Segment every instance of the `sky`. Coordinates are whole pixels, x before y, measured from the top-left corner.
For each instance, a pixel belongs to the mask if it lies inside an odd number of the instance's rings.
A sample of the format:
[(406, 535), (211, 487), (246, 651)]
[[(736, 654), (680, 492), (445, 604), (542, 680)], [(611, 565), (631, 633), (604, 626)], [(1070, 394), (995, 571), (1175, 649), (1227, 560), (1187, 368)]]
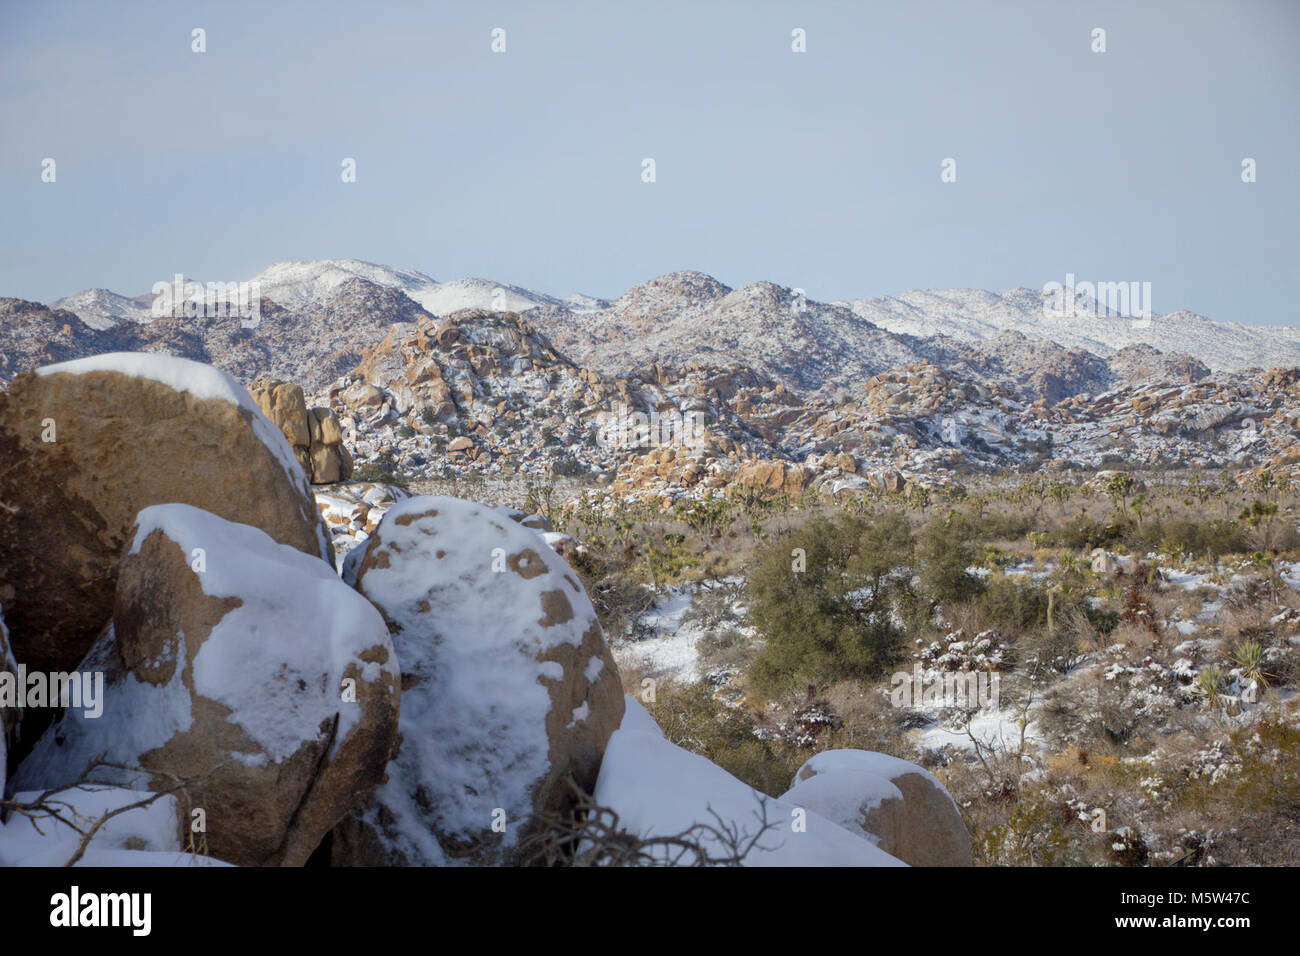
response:
[[(1300, 2), (1293, 0), (1122, 2), (915, 0), (864, 2), (346, 2), (0, 2), (0, 295), (47, 301), (93, 286), (137, 296), (179, 272), (206, 281), (246, 280), (276, 261), (347, 257), (422, 271), (440, 280), (480, 276), (560, 296), (578, 292), (610, 298), (663, 272), (695, 268), (735, 287), (762, 279), (800, 288), (819, 301), (897, 294), (910, 289), (1038, 287), (1064, 281), (1150, 281), (1154, 312), (1186, 309), (1229, 322), (1300, 325), (1294, 281), (1300, 256)], [(343, 182), (343, 159), (356, 160), (356, 182)], [(193, 29), (205, 30), (206, 53), (193, 52)], [(1245, 158), (1254, 159), (1256, 182), (1241, 181)], [(793, 52), (793, 30), (804, 30), (806, 52)], [(944, 160), (955, 160), (955, 181), (943, 182)], [(496, 28), (504, 29), (505, 52), (492, 51)], [(1105, 52), (1094, 52), (1094, 30), (1105, 30)], [(644, 159), (654, 159), (654, 182), (643, 182)]]

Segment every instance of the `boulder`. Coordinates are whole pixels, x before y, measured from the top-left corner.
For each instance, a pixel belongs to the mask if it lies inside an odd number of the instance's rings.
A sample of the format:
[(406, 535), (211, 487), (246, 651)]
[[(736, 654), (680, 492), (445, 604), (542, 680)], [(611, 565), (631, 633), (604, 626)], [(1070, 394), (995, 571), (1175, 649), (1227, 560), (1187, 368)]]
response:
[(110, 618), (120, 553), (139, 510), (154, 504), (180, 501), (259, 528), (279, 542), (327, 561), (331, 550), (304, 473), (283, 434), (256, 406), (244, 388), (224, 373), (203, 364), (162, 355), (118, 352), (51, 366), (17, 378), (0, 397), (0, 571), (0, 602), (4, 602), (14, 656), (31, 670), (74, 670)]
[(381, 611), (392, 633), (404, 680), (398, 749), (370, 803), (335, 832), (333, 858), (337, 864), (431, 865), (462, 863), (485, 865), (511, 863), (520, 840), (534, 828), (534, 814), (566, 811), (572, 799), (564, 780), (570, 776), (589, 791), (594, 787), (605, 745), (624, 713), (620, 678), (591, 604), (574, 571), (532, 531), (492, 508), (448, 497), (414, 497), (390, 508), (374, 534), (347, 556), (342, 575)]
[(363, 381), (359, 381), (349, 386), (342, 391), (339, 396), (345, 405), (353, 408), (370, 409), (377, 408), (383, 404), (384, 398), (383, 392), (375, 386)]
[(737, 469), (732, 479), (733, 485), (757, 487), (777, 493), (782, 493), (794, 496), (801, 494), (807, 486), (808, 476), (806, 469), (799, 465), (779, 460), (772, 461), (752, 460), (744, 463)]
[[(187, 505), (171, 504), (143, 510), (121, 563), (112, 624), (81, 666), (81, 672), (104, 674), (102, 712), (98, 717), (72, 707), (41, 739), (16, 771), (16, 786), (30, 791), (76, 782), (97, 758), (150, 773), (100, 770), (108, 782), (136, 789), (166, 789), (173, 774), (187, 781), (187, 803), (205, 811), (207, 848), (216, 857), (240, 865), (302, 865), (330, 830), (381, 779), (396, 738), (400, 680), (395, 655), (382, 617), (323, 562), (274, 541), (259, 529), (227, 521)], [(188, 812), (177, 824), (189, 833)]]
[(332, 484), (343, 480), (342, 467), (342, 457), (337, 450), (342, 446), (332, 446), (316, 445), (311, 448), (309, 460), (311, 473), (311, 480), (313, 484)]
[(291, 446), (305, 448), (311, 444), (307, 406), (301, 386), (280, 381), (258, 380), (250, 390), (250, 394), (263, 412), (283, 433)]
[(904, 493), (907, 489), (909, 484), (908, 479), (895, 469), (887, 468), (871, 472), (868, 476), (868, 480), (873, 487), (883, 491), (895, 493)]
[[(629, 698), (621, 729), (610, 738), (594, 796), (597, 804), (618, 814), (620, 827), (642, 838), (684, 838), (700, 850), (664, 843), (643, 850), (653, 861), (688, 865), (738, 862), (746, 866), (900, 866), (905, 864), (876, 846), (857, 829), (845, 828), (812, 809), (785, 798), (775, 799), (760, 793), (703, 757), (670, 743), (645, 709)], [(739, 838), (734, 845), (719, 835), (727, 830)]]
[(309, 410), (309, 429), (312, 445), (336, 446), (341, 445), (343, 441), (342, 430), (337, 416), (331, 409), (317, 407)]
[(781, 800), (808, 807), (851, 829), (869, 836), (883, 850), (913, 866), (973, 866), (973, 847), (958, 806), (935, 776), (913, 763), (883, 754), (858, 750), (829, 750), (811, 757), (796, 773), (792, 787)]
[(343, 445), (342, 429), (336, 414), (329, 408), (308, 408), (301, 387), (280, 381), (260, 379), (249, 392), (265, 415), (281, 429), (312, 484), (328, 484), (351, 478), (351, 456)]

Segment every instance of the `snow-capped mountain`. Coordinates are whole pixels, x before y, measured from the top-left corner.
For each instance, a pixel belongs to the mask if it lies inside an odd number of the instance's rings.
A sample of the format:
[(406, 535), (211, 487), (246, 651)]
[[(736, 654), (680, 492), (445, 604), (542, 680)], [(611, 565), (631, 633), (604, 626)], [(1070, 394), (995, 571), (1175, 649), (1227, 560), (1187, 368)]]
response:
[(744, 363), (793, 387), (811, 389), (863, 380), (876, 372), (919, 359), (919, 353), (900, 337), (861, 320), (847, 308), (807, 300), (790, 289), (766, 281), (732, 289), (707, 274), (687, 270), (663, 275), (627, 291), (606, 309), (575, 317), (539, 308), (529, 319), (576, 359), (608, 372), (656, 364), (680, 365), (695, 362), (711, 364)]
[[(800, 391), (852, 389), (875, 373), (924, 359), (1001, 382), (1026, 397), (1054, 402), (1074, 394), (1092, 394), (1128, 379), (1139, 367), (1191, 381), (1205, 369), (1221, 371), (1300, 365), (1300, 328), (1222, 323), (1183, 310), (1138, 321), (1099, 307), (1080, 293), (1072, 314), (1056, 314), (1052, 296), (1032, 289), (913, 291), (896, 296), (822, 303), (770, 282), (758, 282), (734, 289), (703, 272), (679, 270), (633, 287), (612, 301), (579, 294), (562, 298), (482, 277), (439, 281), (426, 274), (352, 259), (276, 263), (247, 281), (265, 301), (280, 309), (273, 326), (288, 348), (295, 337), (302, 356), (281, 355), (275, 367), (298, 368), (318, 357), (355, 354), (390, 325), (420, 312), (440, 318), (468, 308), (527, 314), (529, 322), (574, 360), (612, 376), (655, 364), (744, 364)], [(152, 294), (132, 298), (96, 288), (61, 299), (55, 307), (75, 313), (90, 329), (104, 331), (152, 324)], [(192, 321), (146, 337), (169, 343), (200, 332)], [(268, 346), (266, 329), (258, 347), (280, 354), (280, 345)]]
[[(464, 309), (522, 312), (540, 306), (564, 308), (577, 313), (601, 310), (609, 306), (608, 300), (577, 294), (561, 299), (517, 286), (482, 278), (469, 278), (440, 282), (419, 271), (398, 269), (354, 259), (329, 259), (325, 260), (278, 262), (246, 281), (260, 296), (292, 311), (308, 311), (325, 305), (347, 282), (357, 279), (404, 294), (433, 315), (444, 315)], [(50, 307), (74, 312), (90, 327), (101, 331), (123, 321), (151, 322), (152, 292), (132, 299), (102, 288), (81, 291), (52, 303)]]
[(1148, 322), (1135, 322), (1079, 296), (1074, 314), (1059, 314), (1052, 295), (1022, 287), (997, 293), (980, 290), (909, 291), (896, 296), (853, 300), (845, 304), (858, 316), (890, 332), (929, 338), (940, 334), (965, 343), (982, 343), (1009, 331), (1057, 343), (1065, 348), (1086, 350), (1104, 358), (1128, 346), (1147, 345), (1162, 351), (1189, 354), (1215, 370), (1234, 371), (1247, 368), (1300, 364), (1300, 328), (1281, 326), (1253, 326), (1215, 321), (1185, 310), (1153, 315)]
[(326, 260), (278, 262), (247, 281), (257, 284), (261, 296), (291, 310), (325, 301), (350, 280), (360, 278), (379, 286), (398, 290), (419, 302), (421, 297), (437, 290), (439, 283), (426, 274), (411, 270), (401, 270), (353, 259), (330, 259)]
[(75, 313), (90, 327), (100, 331), (122, 322), (148, 323), (153, 317), (146, 297), (131, 299), (105, 289), (88, 289), (50, 303), (53, 310), (65, 310)]

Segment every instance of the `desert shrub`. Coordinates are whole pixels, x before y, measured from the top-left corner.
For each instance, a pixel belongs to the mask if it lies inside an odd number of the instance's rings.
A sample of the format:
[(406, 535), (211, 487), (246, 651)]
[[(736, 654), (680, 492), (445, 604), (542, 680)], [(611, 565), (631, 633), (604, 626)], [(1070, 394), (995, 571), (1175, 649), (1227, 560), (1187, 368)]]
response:
[(1124, 540), (1126, 526), (1117, 522), (1102, 522), (1091, 518), (1080, 516), (1069, 520), (1046, 535), (1044, 542), (1048, 546), (1090, 551), (1098, 547), (1112, 547)]
[(1160, 550), (1170, 553), (1203, 556), (1208, 552), (1215, 554), (1237, 553), (1249, 550), (1242, 526), (1238, 521), (1215, 519), (1201, 521), (1183, 518), (1161, 521), (1146, 521), (1142, 527), (1132, 527), (1125, 536), (1125, 543), (1132, 549), (1138, 551)]
[(405, 488), (409, 483), (410, 479), (400, 471), (392, 450), (384, 450), (377, 455), (369, 462), (355, 466), (351, 480), (361, 482), (374, 482), (394, 485)]
[(1027, 514), (1019, 512), (1011, 513), (994, 512), (982, 515), (977, 523), (972, 521), (975, 541), (1013, 541), (1026, 537), (1033, 525)]
[(809, 755), (780, 739), (759, 739), (754, 715), (747, 708), (729, 706), (714, 696), (712, 690), (703, 684), (680, 685), (673, 683), (658, 683), (654, 700), (644, 704), (671, 743), (703, 756), (762, 793), (778, 796), (788, 789), (795, 772)]
[(1017, 636), (1033, 630), (1046, 629), (1047, 619), (1048, 597), (1044, 588), (1028, 579), (995, 574), (986, 579), (982, 591), (974, 598), (973, 603), (985, 628), (994, 628), (1009, 636)]
[(922, 528), (916, 539), (916, 557), (922, 589), (928, 599), (935, 603), (955, 602), (970, 599), (982, 591), (983, 583), (966, 571), (978, 560), (973, 543), (976, 536), (976, 525), (968, 516), (955, 511), (942, 518), (933, 519)]
[(733, 627), (724, 627), (709, 632), (700, 638), (696, 645), (706, 682), (715, 685), (726, 682), (730, 677), (738, 675), (751, 663), (755, 654), (754, 641), (742, 631)]
[(911, 563), (912, 535), (902, 516), (891, 512), (869, 520), (843, 513), (833, 519), (817, 516), (802, 527), (761, 550), (746, 579), (752, 621), (766, 640), (750, 676), (757, 689), (773, 695), (801, 681), (828, 682), (846, 678), (869, 679), (880, 675), (899, 658), (903, 633), (892, 617), (897, 596), (908, 588), (908, 572), (896, 576), (895, 570)]
[(1047, 689), (1036, 719), (1046, 739), (1059, 749), (1072, 745), (1085, 749), (1128, 754), (1143, 753), (1174, 712), (1189, 697), (1170, 668), (1153, 660), (1145, 653), (1149, 646), (1149, 635), (1140, 626), (1125, 624), (1115, 632), (1116, 646), (1099, 655), (1094, 665), (1076, 672)]
[(982, 833), (975, 833), (975, 850), (980, 863), (997, 866), (1041, 866), (1070, 865), (1073, 842), (1071, 830), (1072, 819), (1063, 809), (1059, 800), (1052, 799), (1046, 791), (1036, 791), (1033, 796), (1039, 799), (1026, 798), (1016, 802), (1003, 822), (994, 824)]

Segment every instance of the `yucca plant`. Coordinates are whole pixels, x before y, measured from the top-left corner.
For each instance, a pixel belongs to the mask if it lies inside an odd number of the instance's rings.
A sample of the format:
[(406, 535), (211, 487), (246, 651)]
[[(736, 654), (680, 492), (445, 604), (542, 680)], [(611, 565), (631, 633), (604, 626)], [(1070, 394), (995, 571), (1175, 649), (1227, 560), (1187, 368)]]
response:
[(1263, 668), (1264, 649), (1258, 641), (1244, 641), (1237, 645), (1233, 652), (1233, 661), (1241, 671), (1243, 677), (1254, 682), (1258, 688), (1266, 688), (1269, 683), (1268, 679), (1270, 675)]
[(1218, 666), (1210, 665), (1201, 670), (1197, 676), (1196, 687), (1206, 697), (1207, 703), (1218, 703), (1221, 698), (1221, 690), (1224, 680), (1224, 673)]

